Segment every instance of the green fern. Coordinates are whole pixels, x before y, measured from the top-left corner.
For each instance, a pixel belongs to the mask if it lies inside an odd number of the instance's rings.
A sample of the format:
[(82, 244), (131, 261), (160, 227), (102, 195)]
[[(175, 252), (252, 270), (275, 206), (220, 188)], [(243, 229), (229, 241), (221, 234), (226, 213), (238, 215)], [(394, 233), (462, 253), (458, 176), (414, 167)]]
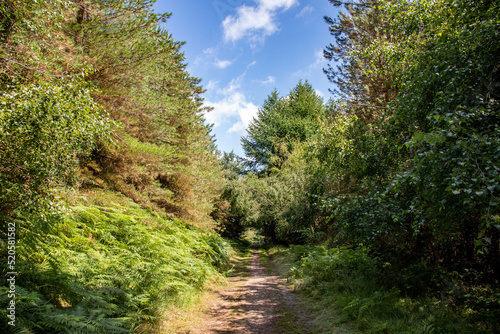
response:
[[(44, 243), (34, 241), (19, 248), (17, 291), (18, 332), (43, 333), (127, 333), (145, 321), (154, 324), (157, 320), (158, 310), (170, 304), (184, 304), (192, 294), (203, 287), (204, 282), (219, 275), (217, 269), (226, 267), (230, 249), (221, 238), (213, 234), (187, 228), (180, 222), (167, 220), (149, 212), (123, 197), (117, 198), (116, 202), (109, 206), (73, 206), (71, 215), (52, 217), (50, 232), (44, 237)], [(0, 311), (1, 319), (5, 320), (5, 311)], [(8, 301), (0, 295), (0, 304)], [(30, 235), (30, 230), (23, 230), (24, 235)], [(127, 205), (117, 205), (117, 201)]]

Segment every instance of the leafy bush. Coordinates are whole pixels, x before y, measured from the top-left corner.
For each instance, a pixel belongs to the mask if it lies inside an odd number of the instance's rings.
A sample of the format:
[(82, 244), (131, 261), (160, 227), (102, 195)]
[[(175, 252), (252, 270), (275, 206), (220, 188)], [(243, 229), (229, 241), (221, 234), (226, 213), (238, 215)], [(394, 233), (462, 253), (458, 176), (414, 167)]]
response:
[[(360, 279), (366, 282), (371, 279), (375, 279), (377, 261), (369, 257), (364, 249), (354, 250), (335, 248), (329, 248), (325, 245), (311, 247), (300, 246), (292, 248), (292, 252), (296, 253), (300, 258), (299, 264), (291, 268), (291, 275), (297, 279), (306, 279), (304, 283), (306, 285), (316, 286), (325, 284), (329, 286), (338, 284), (339, 282), (343, 283)], [(346, 286), (337, 286), (337, 288), (343, 290), (347, 288)]]
[(2, 190), (0, 194), (1, 214), (10, 214), (21, 205), (28, 211), (35, 208), (37, 201), (41, 201), (53, 186), (70, 182), (74, 179), (75, 171), (78, 164), (77, 158), (89, 153), (96, 145), (98, 139), (106, 140), (111, 124), (106, 115), (90, 95), (95, 92), (91, 85), (75, 81), (51, 83), (44, 82), (20, 87), (0, 95), (0, 167), (0, 186)]

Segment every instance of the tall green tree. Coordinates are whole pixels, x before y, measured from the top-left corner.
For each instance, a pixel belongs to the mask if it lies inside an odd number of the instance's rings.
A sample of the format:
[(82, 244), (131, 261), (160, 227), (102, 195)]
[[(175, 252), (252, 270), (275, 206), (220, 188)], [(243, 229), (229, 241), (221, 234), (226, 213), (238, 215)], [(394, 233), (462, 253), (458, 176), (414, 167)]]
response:
[(324, 108), (322, 99), (308, 82), (300, 81), (290, 92), (286, 97), (280, 97), (279, 93), (275, 90), (268, 96), (263, 105), (259, 110), (257, 117), (253, 120), (248, 129), (248, 135), (242, 138), (242, 146), (247, 156), (249, 166), (257, 170), (262, 169), (268, 171), (272, 168), (280, 168), (286, 160), (287, 156), (292, 152), (297, 142), (302, 142), (315, 135), (318, 125), (318, 118), (324, 114)]
[(333, 62), (324, 71), (328, 78), (335, 86), (331, 91), (348, 105), (348, 113), (357, 116), (363, 123), (373, 123), (384, 114), (388, 103), (394, 99), (397, 93), (397, 86), (394, 81), (393, 63), (389, 64), (389, 57), (386, 51), (395, 41), (397, 35), (391, 34), (386, 28), (389, 22), (385, 20), (381, 8), (381, 1), (377, 0), (345, 1), (329, 0), (331, 4), (344, 9), (337, 18), (325, 17), (325, 21), (329, 24), (330, 33), (334, 38), (334, 42), (329, 44), (324, 51), (325, 58)]
[(210, 128), (204, 124), (201, 80), (190, 75), (186, 70), (185, 58), (180, 49), (184, 43), (175, 41), (170, 33), (160, 26), (171, 14), (158, 14), (153, 11), (154, 1), (93, 0), (76, 2), (70, 33), (82, 58), (95, 69), (86, 76), (87, 80), (98, 83), (102, 91), (96, 98), (123, 127), (115, 132), (120, 139), (118, 145), (95, 154), (84, 168), (88, 183), (104, 181), (115, 189), (144, 205), (160, 208), (173, 215), (196, 224), (214, 224), (209, 215), (214, 197), (218, 195), (217, 179), (221, 176)]
[[(78, 333), (124, 333), (132, 331), (149, 331), (154, 322), (165, 302), (178, 293), (200, 287), (211, 271), (199, 261), (203, 258), (209, 262), (217, 254), (210, 247), (221, 248), (224, 243), (216, 238), (203, 240), (200, 229), (186, 227), (186, 223), (200, 227), (207, 236), (215, 224), (209, 214), (219, 193), (221, 172), (210, 127), (204, 125), (200, 80), (187, 73), (181, 46), (161, 25), (170, 15), (153, 13), (153, 0), (49, 0), (45, 1), (7, 0), (0, 3), (0, 276), (16, 271), (16, 327), (7, 327), (8, 281), (0, 282), (0, 327), (16, 332), (55, 333), (63, 331)], [(180, 236), (176, 250), (190, 256), (182, 261), (178, 253), (172, 259), (156, 256), (154, 265), (149, 268), (150, 253), (178, 242), (163, 232)], [(87, 208), (97, 203), (100, 208), (123, 204), (123, 213), (109, 226), (111, 215), (96, 217), (96, 210)], [(16, 269), (7, 268), (8, 244), (11, 253), (14, 234), (16, 239)], [(207, 251), (187, 250), (181, 246), (196, 240)], [(185, 260), (187, 265), (201, 274), (182, 274)], [(142, 212), (133, 219), (130, 211)], [(81, 203), (82, 197), (93, 199)]]

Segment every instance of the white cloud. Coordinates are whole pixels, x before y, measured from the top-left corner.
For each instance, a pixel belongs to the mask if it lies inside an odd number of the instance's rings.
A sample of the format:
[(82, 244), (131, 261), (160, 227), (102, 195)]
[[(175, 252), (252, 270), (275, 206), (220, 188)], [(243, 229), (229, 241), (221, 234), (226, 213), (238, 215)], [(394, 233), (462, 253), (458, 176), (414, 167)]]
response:
[(304, 17), (313, 12), (314, 10), (314, 8), (312, 6), (308, 5), (301, 10), (299, 14), (297, 14), (297, 17)]
[(217, 94), (220, 95), (226, 95), (224, 96), (230, 95), (234, 93), (238, 90), (240, 89), (239, 77), (237, 78), (232, 80), (226, 87), (217, 89)]
[(323, 50), (319, 50), (315, 51), (315, 61), (313, 65), (313, 67), (318, 68), (318, 67), (323, 65), (327, 63), (327, 61), (325, 57), (324, 58), (324, 54)]
[(273, 19), (271, 11), (261, 7), (257, 8), (253, 7), (242, 6), (237, 9), (237, 17), (229, 16), (223, 21), (224, 37), (226, 41), (232, 41), (234, 42), (243, 38), (244, 37), (249, 37), (253, 41), (272, 35), (278, 30), (277, 26)]
[[(227, 132), (230, 133), (244, 131), (258, 112), (258, 106), (247, 100), (246, 96), (241, 90), (241, 83), (246, 74), (246, 71), (238, 77), (232, 80), (227, 86), (220, 88), (217, 82), (210, 81), (206, 87), (207, 93), (212, 97), (205, 100), (205, 105), (213, 108), (213, 110), (205, 113), (205, 118), (208, 123), (214, 124), (214, 128), (218, 127), (225, 123), (234, 122)], [(247, 66), (247, 70), (256, 63), (254, 61)]]
[(203, 54), (207, 55), (211, 55), (214, 54), (215, 51), (214, 48), (208, 48), (204, 50), (203, 49)]
[(257, 82), (264, 85), (269, 84), (271, 84), (275, 82), (275, 77), (271, 76), (269, 76), (264, 80), (256, 80), (256, 82)]
[(205, 85), (205, 89), (208, 91), (212, 91), (215, 90), (218, 84), (218, 81), (216, 81), (210, 80), (206, 86)]
[(238, 122), (234, 123), (232, 127), (227, 131), (228, 133), (241, 132), (245, 131), (251, 122), (257, 115), (258, 111), (258, 107), (252, 103), (243, 103), (238, 110), (238, 115), (240, 119)]
[(215, 66), (221, 69), (224, 69), (233, 64), (233, 61), (227, 60), (221, 60), (217, 59), (215, 63)]
[(208, 123), (213, 123), (215, 128), (227, 122), (232, 118), (236, 117), (238, 119), (228, 131), (228, 132), (237, 132), (245, 130), (252, 120), (254, 116), (256, 116), (258, 111), (258, 107), (252, 103), (248, 101), (243, 93), (239, 91), (235, 91), (224, 96), (219, 100), (214, 102), (206, 100), (205, 105), (213, 107), (212, 111), (205, 113), (205, 118)]
[(203, 50), (201, 54), (196, 57), (193, 63), (194, 66), (203, 66), (205, 69), (207, 66), (211, 67), (215, 67), (220, 69), (224, 69), (232, 65), (236, 62), (237, 58), (233, 59), (220, 59), (219, 57), (220, 49), (217, 45), (216, 47), (210, 47)]
[(252, 43), (263, 42), (266, 37), (271, 35), (278, 31), (278, 25), (275, 19), (276, 14), (278, 10), (287, 10), (292, 6), (298, 3), (298, 0), (257, 0), (258, 6), (249, 6), (243, 5), (237, 8), (235, 16), (231, 15), (226, 17), (222, 24), (224, 32), (224, 36), (225, 40), (235, 42), (245, 37), (249, 39)]
[(299, 2), (295, 0), (258, 0), (259, 4), (263, 7), (270, 10), (275, 10), (281, 8), (285, 10), (289, 9), (291, 7), (297, 3)]
[(324, 98), (324, 96), (325, 96), (323, 92), (317, 89), (315, 89), (315, 92), (319, 97)]

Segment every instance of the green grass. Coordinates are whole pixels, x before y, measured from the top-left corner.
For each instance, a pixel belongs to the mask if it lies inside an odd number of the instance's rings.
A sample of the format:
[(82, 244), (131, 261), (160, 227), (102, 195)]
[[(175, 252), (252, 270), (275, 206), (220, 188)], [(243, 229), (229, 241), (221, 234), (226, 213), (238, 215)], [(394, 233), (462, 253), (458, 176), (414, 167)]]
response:
[(276, 310), (277, 317), (275, 325), (279, 333), (296, 334), (302, 334), (303, 332), (302, 328), (298, 325), (299, 318), (297, 314), (290, 311), (287, 307), (282, 305)]
[(230, 260), (230, 269), (226, 272), (226, 276), (231, 277), (245, 277), (249, 276), (249, 265), (251, 262), (253, 254), (252, 253), (252, 243), (247, 240), (230, 240), (229, 243), (232, 247), (233, 253)]
[(262, 264), (268, 267), (272, 267), (273, 270), (281, 276), (287, 276), (290, 269), (295, 263), (293, 255), (290, 252), (289, 248), (281, 245), (275, 245), (269, 244), (261, 247), (261, 252), (259, 253)]

